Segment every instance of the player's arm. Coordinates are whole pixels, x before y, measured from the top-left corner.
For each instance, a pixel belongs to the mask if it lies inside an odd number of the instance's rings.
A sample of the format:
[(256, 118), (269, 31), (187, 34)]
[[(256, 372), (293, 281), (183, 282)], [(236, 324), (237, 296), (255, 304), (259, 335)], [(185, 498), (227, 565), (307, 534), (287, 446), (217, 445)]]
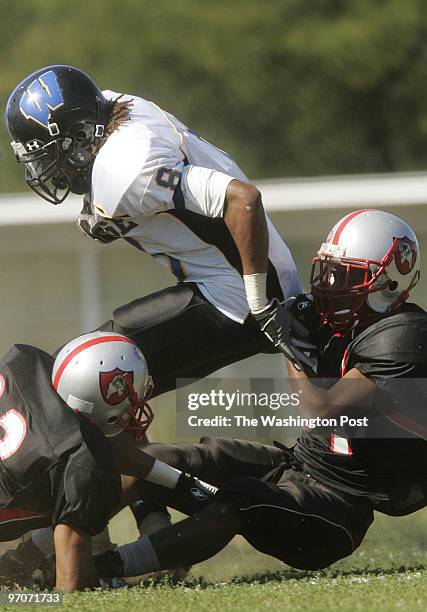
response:
[(115, 451), (119, 466), (120, 472), (124, 475), (147, 481), (178, 493), (186, 497), (193, 497), (198, 496), (201, 501), (208, 501), (209, 497), (216, 493), (217, 487), (204, 482), (169, 465), (149, 455), (136, 445), (133, 439), (127, 432), (124, 432), (109, 439)]
[[(254, 185), (237, 180), (232, 180), (228, 185), (225, 196), (224, 209), (224, 220), (240, 253), (244, 275), (261, 274), (266, 274), (268, 266), (268, 230), (260, 192)], [(266, 285), (265, 284), (259, 305), (262, 309), (267, 303)]]
[(291, 340), (291, 336), (307, 337), (308, 333), (302, 325), (294, 319), (288, 309), (276, 299), (269, 301), (267, 294), (267, 284), (269, 233), (260, 192), (251, 183), (238, 180), (220, 172), (194, 166), (186, 166), (175, 189), (173, 201), (194, 212), (215, 218), (222, 217), (238, 249), (243, 269), (243, 280), (250, 311), (269, 340), (288, 357), (296, 361), (301, 360), (306, 361), (306, 357), (301, 353), (297, 355)]
[(295, 340), (291, 338), (297, 336), (301, 347), (314, 348), (302, 339), (308, 337), (308, 332), (302, 324), (294, 318), (286, 306), (275, 299), (269, 300), (267, 296), (267, 279), (269, 234), (260, 192), (254, 185), (237, 180), (232, 180), (227, 187), (225, 197), (223, 217), (237, 247), (241, 258), (246, 295), (251, 313), (268, 339), (290, 359), (301, 367), (301, 361), (312, 367), (312, 361), (294, 346)]
[(306, 373), (295, 368), (292, 362), (288, 359), (288, 371), (294, 391), (300, 394), (300, 400), (298, 408), (301, 416), (310, 418), (318, 416), (322, 418), (327, 418), (348, 412), (356, 411), (363, 412), (373, 406), (376, 389), (375, 383), (355, 368), (351, 369), (330, 388), (324, 389), (312, 383)]
[(58, 524), (54, 529), (54, 540), (56, 560), (56, 589), (69, 592), (94, 587), (98, 585), (98, 575), (92, 558), (90, 538), (86, 533), (67, 524)]

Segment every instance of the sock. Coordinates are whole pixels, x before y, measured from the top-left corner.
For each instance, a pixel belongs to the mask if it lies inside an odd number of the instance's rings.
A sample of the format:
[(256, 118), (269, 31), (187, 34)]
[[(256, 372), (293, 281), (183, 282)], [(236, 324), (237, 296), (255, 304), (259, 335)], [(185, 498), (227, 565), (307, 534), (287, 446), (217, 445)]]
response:
[(132, 576), (138, 576), (147, 573), (157, 571), (161, 569), (160, 563), (156, 553), (151, 543), (149, 536), (144, 536), (135, 542), (118, 547), (117, 551), (120, 555), (124, 563), (123, 576), (129, 577)]

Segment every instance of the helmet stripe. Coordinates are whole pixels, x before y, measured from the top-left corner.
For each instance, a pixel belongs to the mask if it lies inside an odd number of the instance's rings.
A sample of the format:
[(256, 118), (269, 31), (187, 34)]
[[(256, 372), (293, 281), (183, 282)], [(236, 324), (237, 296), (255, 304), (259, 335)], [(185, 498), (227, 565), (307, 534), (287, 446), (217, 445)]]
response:
[(77, 355), (86, 349), (92, 346), (103, 343), (112, 341), (125, 342), (135, 344), (132, 340), (124, 336), (110, 335), (108, 336), (102, 336), (87, 341), (83, 343), (68, 354), (59, 367), (55, 375), (53, 382), (53, 387), (57, 390), (59, 383), (61, 377), (65, 369), (71, 360)]
[(353, 212), (346, 217), (345, 218), (337, 229), (334, 236), (332, 240), (332, 244), (338, 245), (342, 232), (351, 220), (360, 214), (367, 211), (369, 209), (364, 209)]

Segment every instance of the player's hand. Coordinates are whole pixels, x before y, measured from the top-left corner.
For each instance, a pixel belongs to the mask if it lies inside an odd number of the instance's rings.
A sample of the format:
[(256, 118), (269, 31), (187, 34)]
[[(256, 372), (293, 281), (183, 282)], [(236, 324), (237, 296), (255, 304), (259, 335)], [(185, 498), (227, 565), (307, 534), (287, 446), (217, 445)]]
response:
[(313, 359), (303, 352), (313, 350), (317, 348), (307, 340), (309, 333), (305, 326), (294, 317), (284, 302), (280, 302), (274, 297), (266, 308), (260, 312), (252, 314), (262, 330), (275, 347), (279, 348), (286, 357), (299, 369), (303, 369), (302, 363), (311, 368), (315, 365)]
[(176, 490), (187, 499), (193, 500), (203, 505), (210, 502), (212, 498), (217, 492), (218, 488), (188, 474), (182, 473), (177, 484)]
[(319, 325), (319, 316), (317, 313), (312, 295), (308, 293), (301, 293), (294, 297), (288, 298), (286, 301), (286, 305), (292, 314), (298, 321), (304, 325), (309, 332), (311, 338), (316, 331)]

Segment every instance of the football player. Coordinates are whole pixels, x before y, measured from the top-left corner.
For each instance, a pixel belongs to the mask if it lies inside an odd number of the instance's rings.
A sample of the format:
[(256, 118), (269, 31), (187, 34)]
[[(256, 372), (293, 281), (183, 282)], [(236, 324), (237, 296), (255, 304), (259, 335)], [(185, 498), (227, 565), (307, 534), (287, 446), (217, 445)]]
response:
[(155, 104), (136, 96), (101, 90), (89, 76), (73, 66), (53, 65), (39, 70), (24, 79), (11, 94), (6, 107), (6, 119), (17, 161), (24, 165), (27, 184), (41, 197), (54, 204), (62, 203), (70, 191), (85, 196), (79, 226), (86, 235), (102, 243), (109, 243), (122, 238), (170, 269), (177, 279), (177, 285), (135, 301), (118, 309), (102, 329), (116, 331), (132, 338), (144, 352), (154, 381), (155, 395), (175, 388), (177, 378), (200, 378), (224, 366), (260, 352), (284, 351), (292, 359), (295, 353), (290, 335), (305, 334), (304, 329), (290, 318), (282, 300), (300, 293), (300, 284), (291, 254), (264, 212), (260, 193), (228, 154), (201, 138), (178, 119)]
[[(375, 210), (361, 210), (347, 215), (332, 228), (313, 262), (311, 284), (317, 315), (307, 311), (308, 300), (304, 300), (305, 324), (312, 318), (313, 335), (319, 347), (318, 373), (329, 386), (313, 384), (304, 372), (288, 366), (298, 388), (304, 387), (300, 411), (303, 416), (331, 418), (357, 410), (357, 415), (368, 416), (374, 425), (373, 431), (362, 434), (352, 427), (332, 429), (306, 429), (291, 450), (228, 440), (205, 440), (199, 445), (152, 445), (147, 452), (220, 487), (211, 504), (197, 515), (148, 537), (102, 556), (97, 561), (102, 574), (128, 575), (199, 562), (221, 550), (235, 534), (242, 534), (256, 549), (273, 556), (296, 568), (314, 570), (323, 568), (350, 554), (359, 546), (374, 518), (374, 510), (393, 516), (407, 515), (426, 506), (427, 498), (427, 426), (425, 412), (427, 365), (427, 316), (422, 307), (406, 302), (420, 275), (420, 257), (417, 239), (409, 225), (392, 214)], [(141, 494), (147, 497), (154, 491), (139, 484)]]
[[(121, 507), (136, 499), (122, 490), (120, 473), (149, 480), (184, 497), (197, 498), (202, 504), (215, 489), (147, 455), (141, 450), (116, 439), (130, 434), (140, 439), (154, 417), (146, 401), (152, 384), (144, 357), (133, 341), (119, 334), (96, 332), (67, 344), (58, 357), (51, 382), (53, 358), (40, 349), (25, 345), (15, 345), (0, 362), (0, 425), (2, 432), (0, 443), (0, 541), (10, 541), (33, 529), (52, 526), (56, 557), (56, 587), (68, 591), (96, 585), (98, 578), (92, 559), (90, 536), (101, 532), (112, 515)], [(19, 554), (3, 556), (0, 569), (7, 584), (20, 583), (21, 574), (28, 576), (28, 566), (36, 566), (44, 557), (31, 540), (27, 540)], [(74, 389), (76, 378), (85, 399)]]

